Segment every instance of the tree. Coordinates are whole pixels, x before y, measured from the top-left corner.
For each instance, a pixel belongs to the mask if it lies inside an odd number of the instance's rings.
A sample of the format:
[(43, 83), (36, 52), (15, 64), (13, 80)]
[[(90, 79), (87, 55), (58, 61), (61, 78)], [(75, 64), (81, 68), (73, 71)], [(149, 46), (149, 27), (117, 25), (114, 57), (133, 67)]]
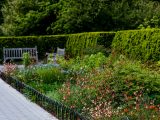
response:
[(59, 9), (58, 14), (58, 16), (56, 22), (52, 24), (51, 29), (52, 29), (54, 34), (63, 33), (67, 33), (84, 32), (90, 31), (105, 30), (109, 30), (108, 26), (110, 25), (112, 20), (109, 14), (108, 13), (108, 8), (109, 0), (84, 0), (60, 0), (58, 4), (57, 5)]
[[(0, 11), (0, 24), (2, 24), (3, 20), (2, 12)], [(0, 10), (2, 6), (3, 6), (4, 2), (4, 0), (1, 0), (0, 3)], [(2, 32), (0, 28), (0, 35), (2, 35)]]
[(47, 27), (53, 22), (55, 18), (54, 11), (54, 2), (53, 2), (49, 0), (7, 0), (5, 4), (2, 9), (3, 16), (4, 18), (4, 22), (1, 26), (4, 35), (32, 35), (47, 34)]
[(6, 1), (2, 8), (3, 18), (3, 23), (1, 26), (2, 32), (3, 30), (4, 35), (35, 35), (54, 34), (75, 33), (79, 32), (98, 31), (114, 31), (128, 29), (137, 29), (139, 25), (146, 25), (146, 20), (150, 22), (151, 27), (157, 26), (155, 27), (160, 26), (156, 19), (160, 19), (160, 8), (159, 1), (153, 0), (94, 0), (53, 0), (38, 0), (6, 0)]
[(75, 33), (79, 32), (96, 31), (106, 31), (106, 30), (110, 31), (114, 30), (131, 29), (135, 29), (143, 22), (145, 18), (150, 19), (155, 15), (159, 17), (160, 15), (160, 7), (159, 2), (155, 1), (145, 0), (129, 0), (131, 1), (125, 0), (115, 0), (111, 1), (107, 0), (77, 0), (61, 0), (58, 4), (59, 9), (58, 14), (58, 16), (56, 22), (52, 24), (51, 28), (54, 34), (65, 33)]
[(111, 3), (110, 11), (111, 10), (112, 17), (114, 24), (113, 28), (116, 30), (127, 29), (136, 29), (139, 25), (143, 23), (144, 19), (152, 19), (154, 15), (155, 16), (160, 17), (160, 7), (159, 2), (155, 1), (145, 0), (129, 0), (131, 1), (125, 0), (116, 0)]

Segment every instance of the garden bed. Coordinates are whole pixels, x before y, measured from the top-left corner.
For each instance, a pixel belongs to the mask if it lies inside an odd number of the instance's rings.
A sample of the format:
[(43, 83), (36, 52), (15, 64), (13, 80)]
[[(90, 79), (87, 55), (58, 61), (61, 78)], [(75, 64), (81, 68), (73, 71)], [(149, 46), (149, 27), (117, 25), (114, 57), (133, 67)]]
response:
[(6, 76), (5, 74), (1, 72), (0, 74), (0, 78), (9, 84), (30, 99), (38, 104), (49, 112), (51, 113), (59, 119), (62, 120), (66, 119), (75, 120), (86, 120), (88, 119), (84, 117), (74, 110), (67, 107), (59, 102), (53, 100), (44, 95), (30, 86), (20, 81), (15, 78)]
[(51, 64), (39, 66), (32, 67), (28, 67), (22, 70), (16, 70), (8, 74), (17, 78), (21, 81), (31, 86), (37, 90), (44, 94), (50, 98), (60, 102), (64, 104), (70, 108), (77, 110), (85, 116), (89, 117), (96, 119), (115, 119), (115, 120), (124, 118), (129, 119), (145, 119), (150, 119), (157, 120), (160, 116), (160, 77), (160, 68), (158, 64), (154, 63), (154, 68), (147, 66), (147, 64), (142, 63), (139, 61), (131, 60), (127, 58), (123, 55), (117, 55), (116, 53), (112, 53), (109, 57), (107, 57), (101, 53), (96, 53), (98, 54), (93, 54), (75, 58), (68, 60), (63, 59), (65, 58), (57, 58), (58, 67)]

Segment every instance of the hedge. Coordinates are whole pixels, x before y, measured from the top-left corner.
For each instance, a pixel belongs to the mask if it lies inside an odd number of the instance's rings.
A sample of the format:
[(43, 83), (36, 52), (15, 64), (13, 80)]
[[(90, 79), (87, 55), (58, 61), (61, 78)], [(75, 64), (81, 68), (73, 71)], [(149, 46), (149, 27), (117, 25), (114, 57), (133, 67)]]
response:
[[(80, 55), (80, 53), (82, 53), (83, 48), (85, 48), (89, 46), (93, 46), (97, 44), (97, 42), (102, 45), (102, 44), (106, 47), (110, 47), (115, 34), (116, 33), (110, 32), (92, 32), (90, 33), (81, 33), (75, 34), (59, 35), (41, 36), (29, 36), (11, 37), (0, 37), (0, 59), (4, 58), (3, 57), (3, 47), (10, 48), (18, 48), (33, 47), (37, 46), (38, 48), (38, 56), (41, 58), (43, 58), (46, 52), (51, 52), (55, 51), (57, 47), (58, 47), (62, 48), (67, 47), (66, 49), (67, 53), (75, 56), (76, 55)], [(67, 42), (67, 46), (66, 43), (66, 41)], [(68, 43), (67, 41), (68, 40)]]
[(57, 47), (64, 48), (67, 40), (68, 39), (68, 35), (52, 35), (48, 36), (29, 36), (13, 37), (0, 37), (0, 59), (4, 58), (3, 57), (3, 47), (10, 48), (18, 48), (33, 47), (37, 46), (38, 50), (38, 55), (40, 58), (44, 57), (45, 53), (48, 52), (53, 52)]
[(115, 32), (89, 32), (87, 33), (83, 33), (73, 34), (69, 35), (68, 40), (66, 46), (66, 50), (68, 54), (72, 57), (79, 55), (80, 57), (83, 53), (83, 50), (88, 47), (93, 47), (97, 45), (97, 44), (99, 45), (103, 45), (107, 48), (110, 48), (112, 43), (112, 41), (115, 35)]
[(115, 36), (112, 44), (112, 48), (116, 51), (120, 53), (124, 54), (131, 58), (140, 60), (145, 62), (146, 61), (150, 60), (153, 61), (159, 61), (160, 59), (160, 29), (145, 29), (143, 30), (134, 30), (122, 31), (118, 31)]

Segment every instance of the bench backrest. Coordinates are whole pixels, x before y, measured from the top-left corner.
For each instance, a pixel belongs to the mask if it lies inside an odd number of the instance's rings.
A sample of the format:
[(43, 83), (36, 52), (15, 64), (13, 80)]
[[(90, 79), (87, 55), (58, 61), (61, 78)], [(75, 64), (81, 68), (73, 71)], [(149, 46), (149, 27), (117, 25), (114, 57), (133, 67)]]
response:
[(33, 48), (3, 48), (3, 50), (4, 62), (6, 62), (6, 60), (11, 59), (22, 59), (23, 57), (23, 53), (29, 53), (31, 58), (34, 58), (37, 62), (38, 60), (37, 47)]
[(57, 49), (57, 55), (62, 56), (66, 55), (65, 54), (65, 47), (64, 49), (58, 48)]
[(56, 53), (46, 53), (47, 58), (47, 62), (52, 62), (56, 63), (57, 55), (60, 56), (64, 57), (65, 55), (65, 47), (64, 49), (60, 48), (57, 47), (57, 49)]

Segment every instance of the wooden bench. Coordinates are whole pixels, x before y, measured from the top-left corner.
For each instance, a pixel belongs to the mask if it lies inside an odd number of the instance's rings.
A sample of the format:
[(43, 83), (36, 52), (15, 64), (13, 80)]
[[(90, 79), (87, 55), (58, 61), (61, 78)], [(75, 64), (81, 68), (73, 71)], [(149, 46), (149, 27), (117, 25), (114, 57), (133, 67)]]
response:
[(23, 57), (23, 53), (29, 53), (31, 58), (31, 59), (35, 59), (37, 63), (38, 61), (38, 56), (37, 47), (33, 48), (7, 48), (3, 47), (3, 52), (4, 62), (6, 62), (6, 60), (18, 59), (22, 59)]

